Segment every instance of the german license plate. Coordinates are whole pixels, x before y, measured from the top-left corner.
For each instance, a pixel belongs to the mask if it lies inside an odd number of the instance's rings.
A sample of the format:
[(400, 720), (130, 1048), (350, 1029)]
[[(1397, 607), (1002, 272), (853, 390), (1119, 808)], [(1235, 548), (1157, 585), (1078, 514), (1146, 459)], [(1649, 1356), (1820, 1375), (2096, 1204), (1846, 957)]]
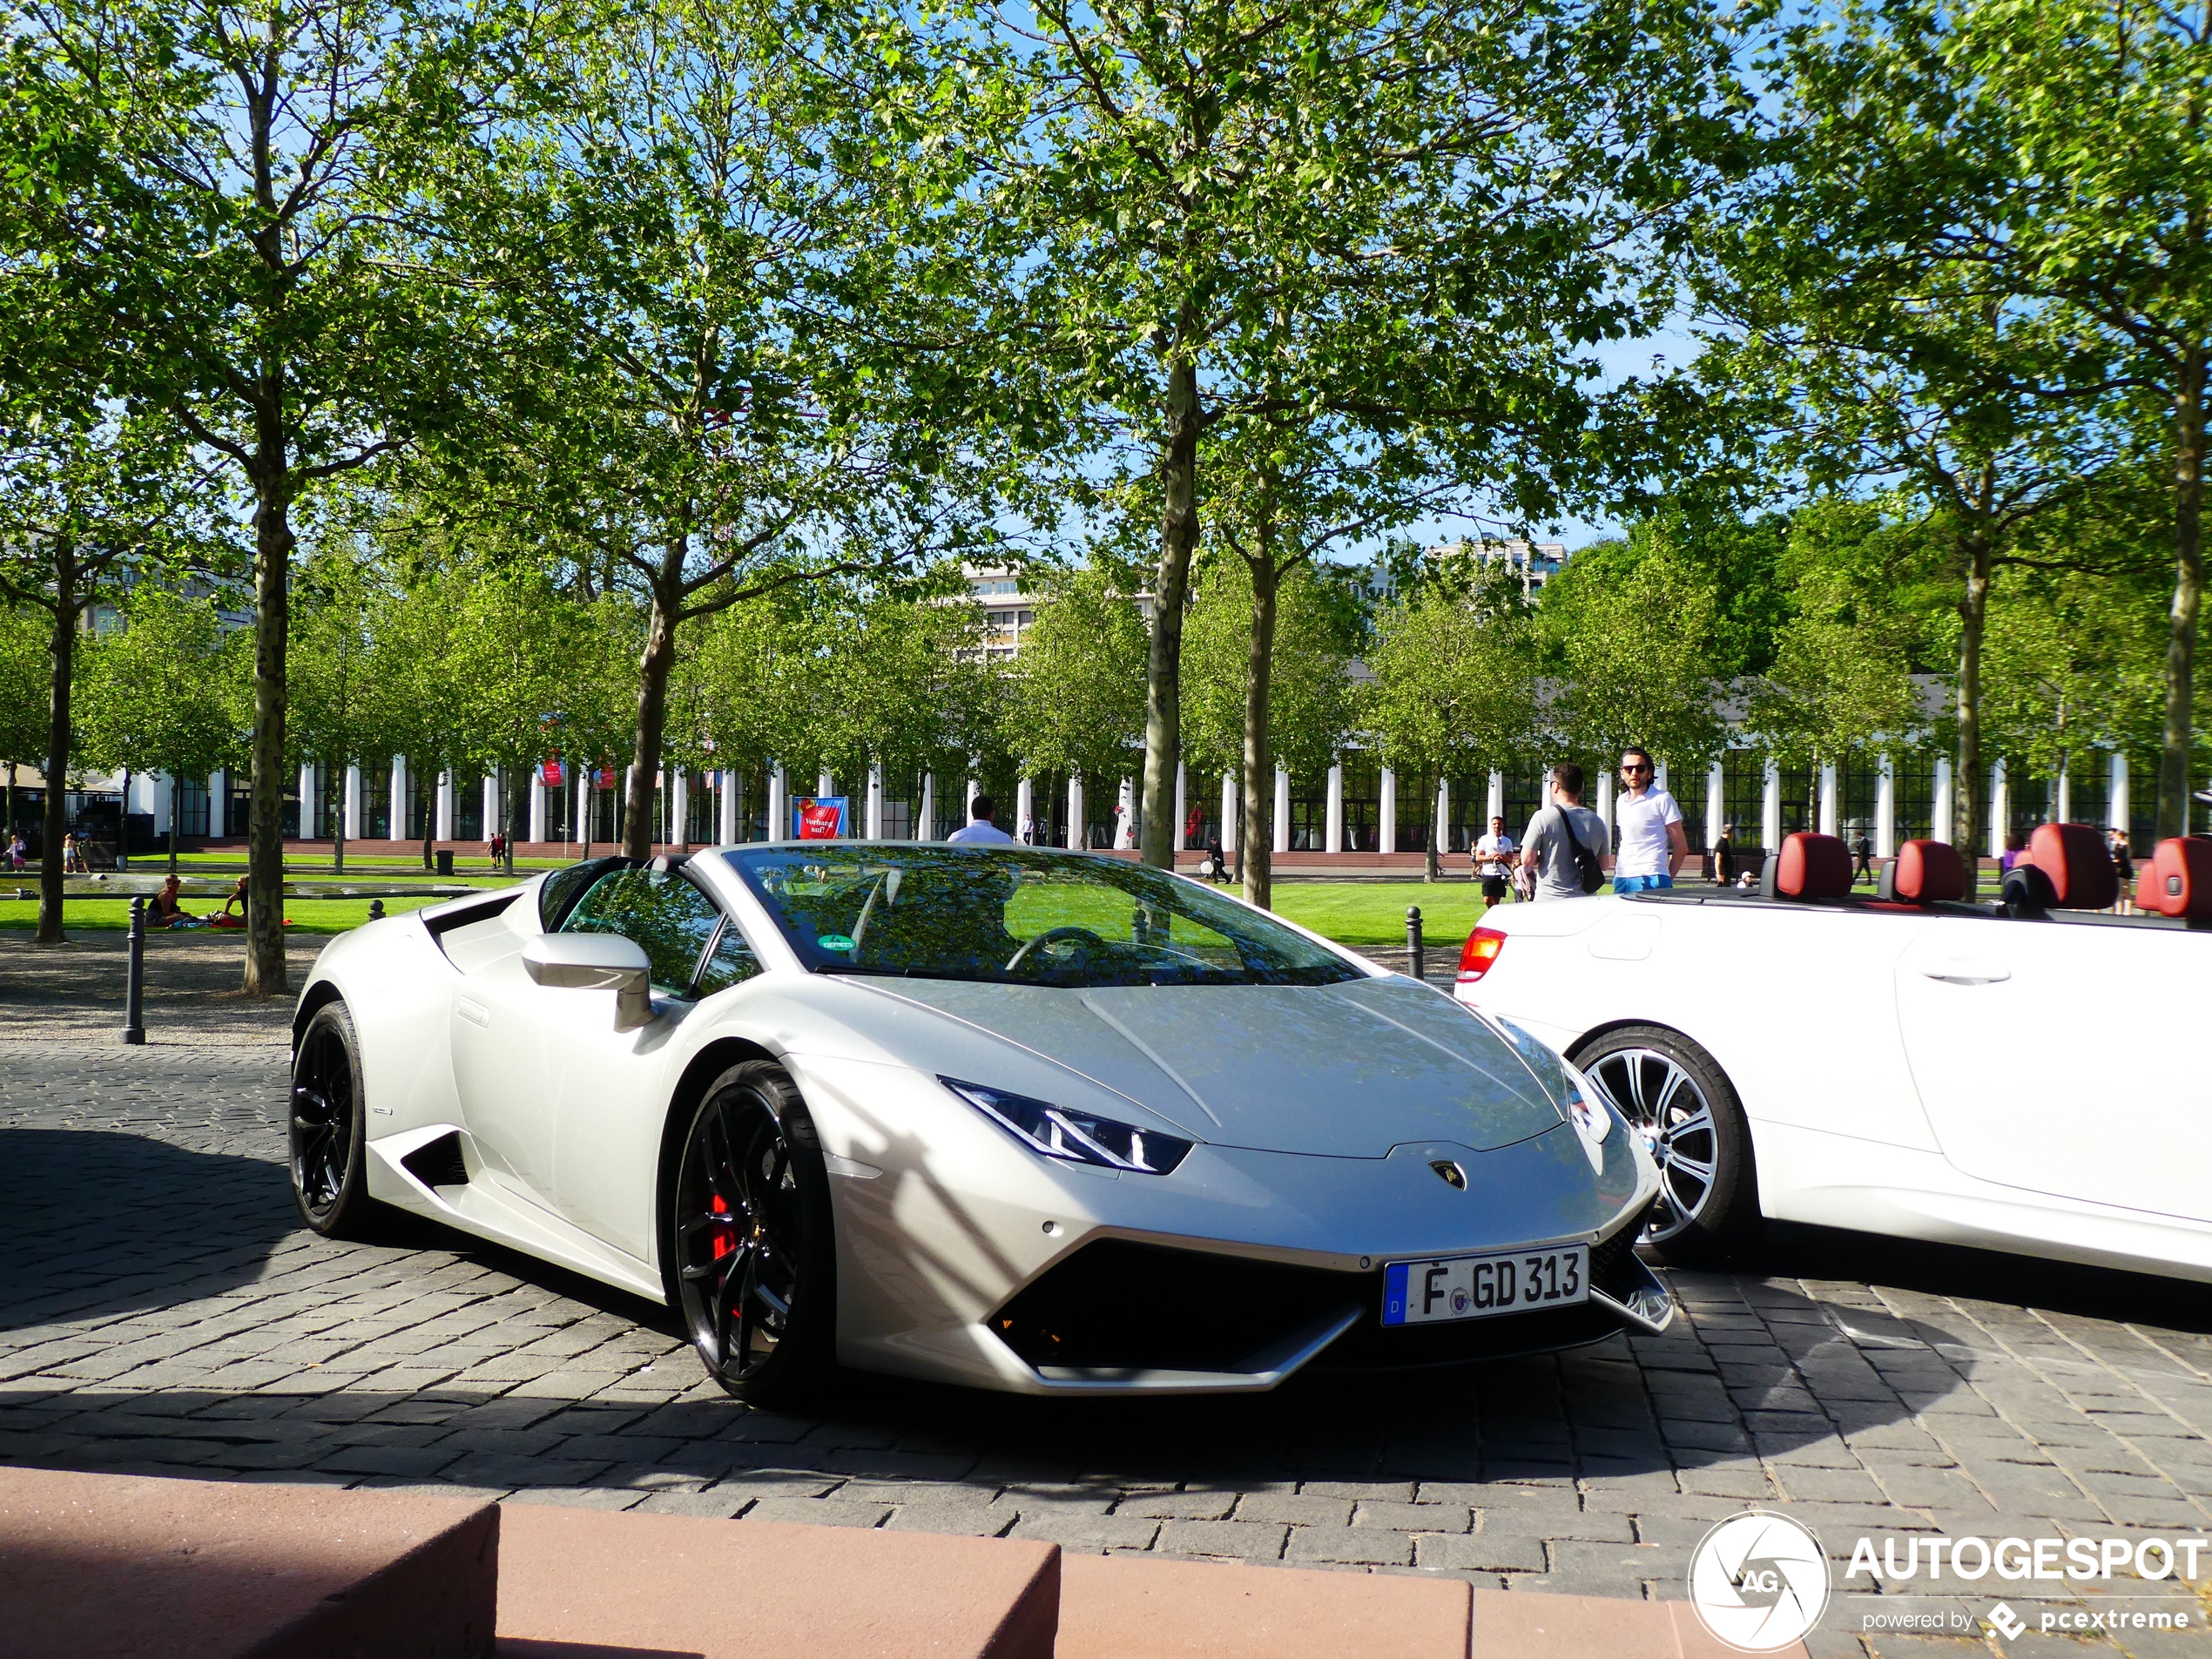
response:
[(1536, 1251), (1386, 1264), (1382, 1324), (1398, 1325), (1471, 1319), (1581, 1303), (1588, 1299), (1588, 1246), (1579, 1244)]

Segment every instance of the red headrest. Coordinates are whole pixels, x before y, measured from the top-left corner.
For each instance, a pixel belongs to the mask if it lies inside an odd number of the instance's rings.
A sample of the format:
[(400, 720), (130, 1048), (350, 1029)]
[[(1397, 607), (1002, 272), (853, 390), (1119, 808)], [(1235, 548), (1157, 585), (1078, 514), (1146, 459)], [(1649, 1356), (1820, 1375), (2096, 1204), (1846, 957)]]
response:
[(1961, 855), (1952, 844), (1931, 840), (1913, 840), (1904, 842), (1898, 848), (1892, 882), (1893, 896), (1900, 900), (1925, 904), (1962, 900), (1966, 891), (1966, 867)]
[(2119, 898), (2118, 879), (2106, 840), (2094, 827), (2076, 824), (2043, 824), (2033, 830), (2028, 851), (2031, 862), (2048, 878), (2054, 895), (2051, 902), (2060, 907), (2101, 910), (2112, 907)]
[(2212, 840), (2194, 837), (2161, 840), (2138, 887), (2138, 903), (2145, 909), (2172, 917), (2185, 918), (2192, 927), (2212, 926)]
[(1802, 832), (1785, 836), (1780, 849), (1762, 870), (1762, 888), (1769, 896), (1801, 900), (1842, 897), (1851, 893), (1852, 860), (1845, 843), (1837, 837)]

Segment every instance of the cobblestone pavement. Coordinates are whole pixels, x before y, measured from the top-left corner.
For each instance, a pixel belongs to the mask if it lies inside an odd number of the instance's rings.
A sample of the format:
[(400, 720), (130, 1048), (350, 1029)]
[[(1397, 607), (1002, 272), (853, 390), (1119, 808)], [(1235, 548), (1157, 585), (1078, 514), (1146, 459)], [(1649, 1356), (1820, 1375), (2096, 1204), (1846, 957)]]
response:
[[(125, 1018), (128, 935), (118, 930), (78, 929), (61, 946), (33, 946), (27, 928), (0, 933), (0, 1042), (29, 1040), (88, 1043), (117, 1042)], [(240, 990), (244, 961), (243, 934), (212, 931), (147, 934), (142, 1016), (150, 1045), (282, 1042), (288, 1035), (292, 1004), (288, 999), (247, 999)], [(310, 935), (286, 940), (287, 964), (293, 985), (299, 984), (329, 938)]]
[[(1739, 1271), (1673, 1275), (1684, 1316), (1663, 1339), (1618, 1339), (1575, 1354), (1409, 1379), (1300, 1379), (1272, 1396), (1195, 1401), (1034, 1402), (855, 1376), (801, 1414), (746, 1411), (708, 1388), (664, 1311), (504, 1251), (406, 1221), (385, 1245), (331, 1244), (297, 1226), (281, 1163), (282, 1048), (272, 1045), (129, 1050), (43, 1042), (0, 1047), (0, 1458), (78, 1468), (464, 1490), (580, 1505), (1055, 1539), (1066, 1548), (1457, 1575), (1513, 1590), (1678, 1597), (1691, 1545), (1715, 1520), (1760, 1501), (1815, 1526), (1842, 1568), (1858, 1536), (2202, 1534), (2212, 1514), (2212, 1294), (2193, 1286), (1833, 1234), (1781, 1233)], [(1863, 1637), (1863, 1599), (1831, 1609), (1816, 1652), (2112, 1653), (2107, 1637)], [(2027, 1619), (2116, 1605), (2110, 1595), (2046, 1602), (1990, 1578), (1967, 1601), (1878, 1603), (1981, 1618), (2001, 1595)], [(2124, 1635), (2139, 1656), (2212, 1649), (2192, 1632)], [(2205, 1615), (2185, 1585), (2121, 1584), (2168, 1599), (2124, 1605)]]

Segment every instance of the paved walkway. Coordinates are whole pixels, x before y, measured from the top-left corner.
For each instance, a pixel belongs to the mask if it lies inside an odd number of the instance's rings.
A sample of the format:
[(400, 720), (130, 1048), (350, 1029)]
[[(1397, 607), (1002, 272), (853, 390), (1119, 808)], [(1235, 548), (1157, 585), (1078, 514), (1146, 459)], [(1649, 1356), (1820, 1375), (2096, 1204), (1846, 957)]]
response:
[[(101, 1045), (118, 1043), (123, 1025), (127, 969), (127, 933), (79, 928), (61, 946), (33, 945), (26, 929), (0, 933), (0, 1041), (29, 1041)], [(150, 1044), (160, 1046), (280, 1042), (289, 1040), (290, 999), (247, 999), (241, 991), (246, 944), (241, 932), (150, 933), (145, 942), (143, 1019)], [(298, 987), (328, 938), (306, 935), (286, 940), (288, 974)]]
[[(2065, 1534), (2148, 1529), (2196, 1535), (2212, 1522), (2212, 1294), (2197, 1287), (1808, 1231), (1779, 1234), (1741, 1272), (1674, 1275), (1685, 1316), (1663, 1339), (1618, 1339), (1580, 1353), (1420, 1379), (1305, 1379), (1264, 1398), (1136, 1402), (1028, 1401), (855, 1376), (807, 1413), (748, 1412), (707, 1387), (664, 1312), (509, 1252), (408, 1221), (384, 1245), (334, 1245), (298, 1228), (281, 1161), (282, 1048), (268, 1042), (138, 1050), (64, 1042), (0, 1043), (0, 1459), (77, 1468), (441, 1488), (657, 1511), (1049, 1538), (1069, 1548), (1453, 1574), (1514, 1590), (1679, 1598), (1690, 1547), (1712, 1521), (1757, 1501), (1812, 1524), (1841, 1561), (1859, 1534)], [(2110, 1641), (1861, 1639), (1858, 1607), (1831, 1612), (1815, 1652), (2115, 1652)], [(1978, 1620), (2001, 1593), (2034, 1624), (2042, 1604), (1992, 1582), (1991, 1593), (1946, 1606)], [(2171, 1634), (2125, 1639), (2136, 1655), (2212, 1651), (2212, 1642)]]

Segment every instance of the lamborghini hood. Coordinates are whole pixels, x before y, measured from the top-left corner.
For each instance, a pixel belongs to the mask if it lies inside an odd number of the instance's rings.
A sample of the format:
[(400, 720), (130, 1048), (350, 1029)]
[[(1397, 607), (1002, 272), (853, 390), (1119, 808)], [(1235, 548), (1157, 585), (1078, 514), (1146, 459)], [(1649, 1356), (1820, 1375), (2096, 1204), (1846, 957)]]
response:
[(1449, 1142), (1478, 1151), (1514, 1144), (1561, 1124), (1562, 1113), (1508, 1045), (1456, 1004), (1404, 979), (1368, 979), (1319, 987), (1134, 987), (1076, 990), (937, 981), (905, 981), (875, 987), (993, 1035), (1139, 1103), (1203, 1142), (1253, 1150), (1378, 1158), (1407, 1142)]

